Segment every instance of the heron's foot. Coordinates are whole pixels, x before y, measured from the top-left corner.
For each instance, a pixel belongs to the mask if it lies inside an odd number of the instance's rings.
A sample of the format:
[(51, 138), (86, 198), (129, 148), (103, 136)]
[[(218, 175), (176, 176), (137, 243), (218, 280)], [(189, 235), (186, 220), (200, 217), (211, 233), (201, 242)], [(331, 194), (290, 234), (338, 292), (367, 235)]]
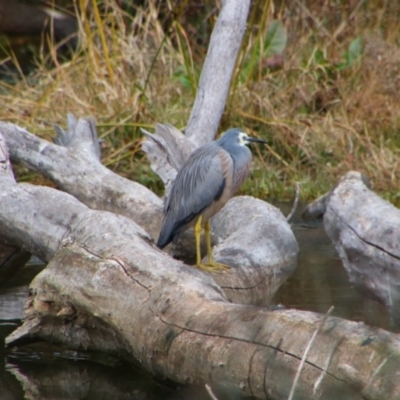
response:
[(231, 273), (230, 268), (229, 266), (224, 264), (213, 261), (210, 261), (206, 263), (201, 263), (196, 265), (198, 268), (208, 272), (216, 273), (220, 273), (225, 272)]

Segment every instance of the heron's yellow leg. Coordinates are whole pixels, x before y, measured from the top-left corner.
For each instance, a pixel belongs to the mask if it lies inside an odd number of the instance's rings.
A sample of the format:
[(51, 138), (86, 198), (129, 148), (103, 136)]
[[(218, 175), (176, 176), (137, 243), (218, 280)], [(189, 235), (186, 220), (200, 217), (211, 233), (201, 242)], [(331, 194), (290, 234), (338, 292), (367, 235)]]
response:
[(207, 221), (204, 226), (205, 235), (207, 248), (208, 258), (207, 266), (212, 267), (212, 271), (215, 272), (220, 272), (225, 271), (230, 272), (230, 267), (226, 265), (221, 263), (215, 262), (212, 255), (211, 236), (211, 227), (209, 221)]
[(229, 271), (229, 267), (222, 264), (216, 263), (213, 261), (212, 254), (211, 242), (210, 233), (210, 226), (208, 222), (205, 223), (205, 234), (208, 254), (209, 258), (209, 262), (205, 264), (201, 262), (201, 250), (200, 246), (201, 242), (202, 216), (199, 216), (194, 229), (195, 230), (196, 250), (196, 266), (201, 269), (210, 272), (214, 272)]
[(199, 268), (201, 264), (201, 250), (200, 246), (201, 242), (200, 243), (201, 238), (202, 222), (202, 215), (200, 215), (197, 221), (194, 229), (195, 231), (196, 251), (196, 264)]
[(207, 247), (207, 251), (209, 263), (213, 263), (214, 262), (212, 254), (211, 235), (211, 227), (209, 222), (208, 220), (205, 224), (204, 228), (206, 243)]

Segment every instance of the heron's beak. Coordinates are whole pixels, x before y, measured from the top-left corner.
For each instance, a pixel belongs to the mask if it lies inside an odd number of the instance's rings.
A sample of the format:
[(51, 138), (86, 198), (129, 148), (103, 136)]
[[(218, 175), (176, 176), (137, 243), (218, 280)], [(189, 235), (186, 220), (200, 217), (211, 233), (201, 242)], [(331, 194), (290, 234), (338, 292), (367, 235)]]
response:
[(267, 143), (267, 142), (261, 139), (250, 137), (249, 137), (246, 139), (250, 142), (259, 143)]

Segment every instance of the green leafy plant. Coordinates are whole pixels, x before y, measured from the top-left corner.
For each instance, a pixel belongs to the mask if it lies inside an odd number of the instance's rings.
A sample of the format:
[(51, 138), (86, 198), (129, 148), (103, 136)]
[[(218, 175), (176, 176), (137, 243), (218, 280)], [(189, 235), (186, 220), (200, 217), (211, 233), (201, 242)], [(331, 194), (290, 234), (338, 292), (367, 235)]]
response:
[(285, 28), (280, 20), (273, 20), (268, 26), (267, 32), (266, 34), (263, 52), (263, 57), (267, 58), (271, 56), (276, 54), (281, 55), (285, 49), (287, 44), (287, 33)]
[(287, 42), (287, 32), (280, 20), (272, 20), (269, 24), (265, 34), (259, 34), (256, 38), (254, 43), (251, 43), (251, 49), (249, 55), (241, 70), (241, 81), (249, 83), (256, 77), (256, 79), (260, 80), (263, 74), (265, 67), (265, 61), (270, 58), (277, 55), (281, 56), (286, 48)]
[(349, 46), (348, 50), (344, 55), (344, 60), (337, 66), (338, 70), (343, 70), (343, 69), (351, 67), (357, 63), (361, 58), (363, 53), (362, 38), (359, 36), (352, 40)]

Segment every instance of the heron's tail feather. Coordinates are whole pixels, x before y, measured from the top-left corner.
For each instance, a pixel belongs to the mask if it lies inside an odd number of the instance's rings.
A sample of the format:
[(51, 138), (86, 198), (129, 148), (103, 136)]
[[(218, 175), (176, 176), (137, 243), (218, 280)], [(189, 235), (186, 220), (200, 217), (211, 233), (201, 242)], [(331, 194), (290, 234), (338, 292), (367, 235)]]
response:
[(162, 229), (160, 233), (159, 237), (156, 244), (158, 248), (162, 249), (172, 242), (173, 238), (173, 236), (170, 231), (171, 230)]
[(157, 248), (158, 246), (161, 250), (171, 242), (176, 243), (181, 233), (185, 231), (190, 223), (198, 214), (191, 213), (190, 215), (183, 218), (177, 221), (175, 216), (171, 214), (167, 214), (164, 220), (162, 225), (160, 234), (157, 243)]

